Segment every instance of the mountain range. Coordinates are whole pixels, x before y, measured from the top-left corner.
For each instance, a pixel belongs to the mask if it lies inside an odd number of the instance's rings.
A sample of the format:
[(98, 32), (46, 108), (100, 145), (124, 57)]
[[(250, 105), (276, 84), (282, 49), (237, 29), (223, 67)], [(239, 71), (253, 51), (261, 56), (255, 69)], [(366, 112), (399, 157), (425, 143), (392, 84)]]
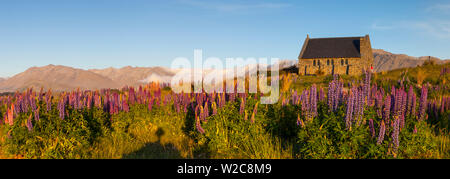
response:
[[(37, 89), (44, 88), (44, 90), (51, 89), (55, 91), (65, 91), (79, 88), (84, 90), (87, 89), (93, 90), (107, 88), (120, 88), (124, 86), (135, 86), (148, 83), (153, 81), (166, 82), (170, 82), (171, 78), (181, 70), (177, 69), (171, 69), (163, 67), (133, 67), (129, 66), (121, 68), (91, 69), (87, 70), (73, 68), (64, 66), (49, 65), (42, 67), (33, 67), (10, 78), (0, 78), (0, 92), (8, 92), (21, 91), (31, 87)], [(402, 54), (395, 54), (379, 49), (374, 49), (374, 68), (376, 72), (385, 71), (402, 68), (415, 67), (424, 63), (425, 61), (430, 60), (438, 64), (450, 62), (450, 60), (444, 60), (434, 57), (413, 57)], [(284, 60), (279, 62), (280, 69), (288, 69), (297, 65), (297, 60)], [(257, 70), (257, 65), (247, 65), (245, 68), (249, 70)], [(192, 70), (186, 70), (187, 73)], [(198, 72), (195, 69), (191, 71)], [(208, 73), (204, 71), (203, 73)]]
[(438, 58), (430, 56), (416, 57), (409, 56), (404, 54), (395, 54), (379, 49), (373, 49), (374, 59), (374, 70), (377, 72), (394, 70), (395, 69), (412, 67), (416, 67), (421, 65), (425, 62), (429, 60), (433, 61), (437, 64), (441, 64), (446, 63), (450, 61), (450, 59), (444, 60), (442, 60)]

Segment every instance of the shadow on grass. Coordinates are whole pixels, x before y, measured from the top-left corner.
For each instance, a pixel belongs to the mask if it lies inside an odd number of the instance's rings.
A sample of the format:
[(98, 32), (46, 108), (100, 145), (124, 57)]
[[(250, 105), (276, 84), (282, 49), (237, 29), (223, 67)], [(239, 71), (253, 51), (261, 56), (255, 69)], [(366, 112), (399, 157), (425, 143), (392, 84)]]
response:
[(125, 159), (181, 159), (183, 158), (180, 153), (174, 145), (170, 143), (168, 144), (162, 144), (160, 139), (164, 134), (164, 130), (160, 128), (159, 128), (156, 133), (158, 137), (158, 141), (157, 142), (149, 143), (145, 144), (141, 149), (132, 153), (123, 155), (122, 158)]
[[(187, 112), (184, 121), (183, 131), (185, 135), (189, 136), (190, 139), (194, 140), (195, 143), (198, 143), (198, 135), (199, 135), (195, 126), (195, 110), (194, 106), (197, 106), (196, 102), (195, 104), (189, 104), (187, 108)], [(193, 157), (197, 159), (209, 159), (211, 155), (211, 151), (209, 151), (208, 146), (208, 142), (205, 143), (196, 147), (193, 151)]]

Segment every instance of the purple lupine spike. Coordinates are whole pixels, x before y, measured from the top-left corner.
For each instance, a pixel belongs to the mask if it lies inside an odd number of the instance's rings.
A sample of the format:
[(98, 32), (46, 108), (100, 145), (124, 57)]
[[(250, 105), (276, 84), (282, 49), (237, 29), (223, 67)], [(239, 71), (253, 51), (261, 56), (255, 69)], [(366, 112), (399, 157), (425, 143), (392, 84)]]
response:
[(300, 98), (301, 104), (301, 109), (302, 115), (306, 115), (307, 107), (306, 103), (307, 105), (306, 95), (306, 91), (302, 91), (302, 94)]
[(311, 117), (316, 117), (317, 115), (317, 91), (316, 86), (314, 83), (311, 88), (310, 97), (311, 101), (311, 105), (309, 106), (311, 106), (310, 113), (312, 114)]
[(416, 115), (416, 103), (417, 105), (416, 98), (416, 94), (414, 93), (412, 97), (411, 111), (410, 114), (415, 117)]
[(426, 85), (425, 84), (422, 88), (419, 107), (419, 112), (418, 119), (419, 121), (423, 121), (425, 119), (427, 104), (427, 100), (428, 90)]
[(199, 118), (197, 116), (196, 121), (196, 128), (199, 133), (204, 134), (205, 132), (206, 131), (202, 128), (201, 123)]
[(123, 105), (123, 110), (128, 113), (129, 111), (129, 106), (127, 100), (124, 100), (122, 101)]
[(364, 99), (366, 99), (365, 102), (367, 104), (369, 103), (370, 97), (370, 86), (371, 74), (369, 70), (365, 70), (364, 86), (363, 95)]
[(58, 105), (59, 114), (61, 119), (64, 120), (65, 116), (65, 108), (64, 99), (61, 99)]
[(382, 118), (382, 113), (383, 101), (383, 97), (380, 92), (377, 91), (376, 96), (375, 102), (377, 111), (377, 114), (378, 118)]
[(347, 103), (347, 110), (345, 124), (346, 124), (346, 128), (349, 129), (351, 128), (353, 118), (352, 114), (353, 114), (354, 96), (354, 94), (350, 91)]
[(40, 118), (39, 113), (40, 108), (39, 108), (35, 110), (34, 113), (34, 117), (35, 121), (39, 121)]
[(343, 83), (338, 81), (338, 85), (337, 88), (338, 86), (336, 93), (335, 92), (336, 98), (334, 106), (335, 112), (338, 108), (338, 105), (342, 102), (343, 98), (342, 100), (343, 94), (342, 90), (343, 88)]
[(91, 109), (92, 107), (92, 103), (93, 97), (92, 99), (92, 94), (89, 94), (88, 99), (87, 97), (86, 105), (88, 109)]
[(29, 132), (31, 132), (33, 129), (33, 125), (31, 120), (32, 116), (31, 114), (27, 120), (26, 126), (27, 126)]
[(242, 115), (245, 109), (245, 102), (243, 98), (241, 98), (240, 111), (239, 110), (240, 115)]
[(148, 109), (151, 113), (153, 107), (154, 99), (155, 98), (151, 98), (148, 104)]
[(213, 111), (213, 115), (212, 113), (213, 116), (217, 114), (217, 107), (215, 102), (213, 102), (212, 105)]
[(413, 87), (414, 86), (410, 85), (407, 96), (406, 114), (407, 115), (411, 115), (411, 109), (412, 105), (413, 93), (414, 95)]
[(108, 106), (109, 112), (112, 116), (113, 115), (115, 111), (114, 112), (115, 108), (114, 110), (115, 106), (115, 102), (116, 103), (114, 98), (113, 97), (112, 99), (110, 95), (110, 97), (111, 99), (110, 99), (109, 104), (109, 108)]
[(397, 117), (397, 119), (395, 119), (394, 123), (392, 136), (393, 146), (394, 151), (396, 152), (398, 151), (399, 143), (399, 135), (400, 121)]
[(209, 116), (209, 109), (208, 102), (206, 102), (204, 106), (205, 106), (204, 109), (204, 119), (206, 122), (206, 118), (210, 117)]
[(195, 114), (195, 119), (199, 118), (200, 120), (199, 115), (200, 117), (200, 108), (198, 104), (195, 108), (194, 112)]
[(391, 101), (391, 96), (389, 95), (387, 95), (385, 100), (384, 107), (383, 120), (387, 122), (387, 120), (388, 122), (390, 117)]
[(364, 112), (364, 103), (365, 105), (364, 98), (364, 94), (362, 90), (359, 92), (358, 93), (358, 101), (357, 105), (358, 109), (356, 114), (357, 116), (357, 126), (360, 126), (361, 123), (363, 118)]
[(373, 138), (375, 137), (375, 132), (373, 119), (369, 119), (369, 126), (372, 139)]
[(334, 86), (334, 81), (333, 81), (329, 83), (328, 88), (328, 96), (327, 94), (328, 100), (328, 105), (330, 110), (333, 111), (333, 93), (332, 95)]
[(404, 128), (405, 124), (406, 109), (407, 103), (407, 93), (404, 91), (402, 91), (402, 102), (400, 115), (401, 119), (401, 123), (400, 125), (401, 129)]
[(377, 145), (381, 145), (384, 139), (386, 127), (384, 120), (383, 119), (380, 125), (379, 133), (377, 141)]
[(129, 104), (134, 105), (136, 98), (135, 100), (135, 95), (134, 88), (132, 87), (130, 87), (128, 92), (129, 94), (129, 99), (128, 97), (129, 101)]
[(205, 121), (204, 109), (202, 105), (200, 104), (198, 104), (199, 108), (199, 113), (200, 111), (199, 116), (199, 117), (201, 121)]
[(321, 87), (319, 91), (318, 101), (319, 100), (321, 102), (323, 102), (325, 98), (324, 93), (324, 91), (322, 87)]
[(37, 106), (36, 107), (36, 103), (34, 99), (32, 99), (31, 98), (30, 103), (31, 108), (33, 111), (36, 110)]
[(360, 100), (359, 101), (360, 93), (362, 93), (362, 91), (360, 91), (357, 87), (353, 87), (352, 91), (354, 96), (353, 96), (352, 113), (353, 111), (352, 120), (351, 118), (352, 123), (356, 122), (358, 120)]
[(255, 117), (257, 114), (257, 110), (259, 102), (257, 102), (254, 107), (253, 113), (251, 117), (251, 123), (254, 123), (255, 121)]

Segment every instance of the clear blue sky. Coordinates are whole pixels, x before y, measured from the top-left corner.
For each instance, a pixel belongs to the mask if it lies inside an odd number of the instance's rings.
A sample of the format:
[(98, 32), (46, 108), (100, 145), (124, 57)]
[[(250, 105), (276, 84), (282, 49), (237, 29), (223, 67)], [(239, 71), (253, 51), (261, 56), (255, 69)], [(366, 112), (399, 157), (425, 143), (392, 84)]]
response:
[(0, 0), (0, 77), (11, 76), (34, 66), (42, 66), (50, 64), (65, 65), (85, 69), (96, 68), (132, 66), (169, 66), (174, 58), (181, 57), (193, 58), (193, 49), (203, 49), (204, 57), (213, 56), (222, 58), (229, 57), (277, 57), (283, 59), (296, 59), (307, 33), (312, 37), (345, 36), (359, 36), (370, 34), (373, 48), (379, 48), (396, 53), (402, 53), (414, 56), (436, 56), (442, 58), (450, 58), (450, 1), (428, 0), (419, 1), (413, 0), (357, 0), (353, 1), (321, 0), (302, 1), (298, 0), (275, 1), (263, 0), (146, 0)]

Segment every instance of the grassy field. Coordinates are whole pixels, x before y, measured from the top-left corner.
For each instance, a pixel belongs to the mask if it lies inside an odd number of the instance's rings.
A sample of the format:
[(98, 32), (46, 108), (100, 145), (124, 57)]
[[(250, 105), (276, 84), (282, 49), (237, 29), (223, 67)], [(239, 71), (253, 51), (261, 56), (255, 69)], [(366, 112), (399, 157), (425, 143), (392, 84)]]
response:
[[(404, 125), (396, 132), (395, 124), (399, 116), (392, 114), (385, 119), (377, 114), (377, 107), (369, 104), (364, 105), (362, 116), (348, 127), (346, 120), (348, 113), (348, 96), (353, 93), (352, 88), (363, 83), (365, 76), (342, 76), (339, 80), (343, 85), (342, 91), (344, 95), (336, 110), (331, 110), (329, 105), (328, 88), (333, 80), (333, 76), (298, 76), (294, 74), (284, 74), (281, 82), (282, 94), (280, 101), (271, 105), (259, 104), (259, 94), (242, 94), (224, 99), (216, 94), (214, 98), (207, 96), (189, 96), (186, 102), (182, 102), (167, 88), (163, 89), (153, 86), (144, 87), (149, 96), (136, 90), (136, 99), (129, 90), (99, 93), (101, 104), (97, 106), (95, 100), (95, 93), (81, 93), (73, 92), (51, 97), (49, 102), (45, 94), (21, 94), (37, 101), (34, 107), (23, 102), (30, 110), (24, 110), (13, 96), (2, 97), (0, 133), (0, 158), (95, 158), (168, 159), (187, 158), (262, 159), (321, 159), (336, 158), (341, 159), (430, 158), (450, 158), (449, 118), (450, 114), (449, 110), (434, 112), (430, 105), (433, 101), (442, 104), (443, 98), (450, 96), (449, 73), (441, 73), (442, 69), (450, 68), (450, 65), (435, 65), (429, 64), (421, 67), (395, 70), (372, 75), (371, 85), (377, 84), (379, 91), (384, 90), (386, 98), (393, 87), (406, 93), (411, 85), (417, 97), (415, 110), (419, 113), (421, 90), (426, 84), (428, 89), (427, 119), (421, 121), (416, 114), (404, 115)], [(313, 104), (310, 98), (303, 98), (296, 102), (293, 96), (304, 93), (309, 95), (317, 87), (316, 103), (317, 107), (305, 109), (306, 105)], [(22, 110), (13, 116), (14, 121), (10, 124), (8, 113), (13, 103)], [(386, 122), (384, 139), (379, 142), (381, 128)], [(64, 98), (69, 99), (62, 110), (60, 104)], [(318, 111), (311, 117), (307, 110), (311, 109)], [(77, 96), (85, 103), (80, 107), (81, 102), (76, 102)], [(320, 99), (320, 89), (325, 94), (324, 99)], [(114, 100), (114, 94), (120, 95), (118, 102)], [(86, 106), (86, 101), (92, 102), (91, 106)], [(50, 111), (47, 104), (51, 104)]]

